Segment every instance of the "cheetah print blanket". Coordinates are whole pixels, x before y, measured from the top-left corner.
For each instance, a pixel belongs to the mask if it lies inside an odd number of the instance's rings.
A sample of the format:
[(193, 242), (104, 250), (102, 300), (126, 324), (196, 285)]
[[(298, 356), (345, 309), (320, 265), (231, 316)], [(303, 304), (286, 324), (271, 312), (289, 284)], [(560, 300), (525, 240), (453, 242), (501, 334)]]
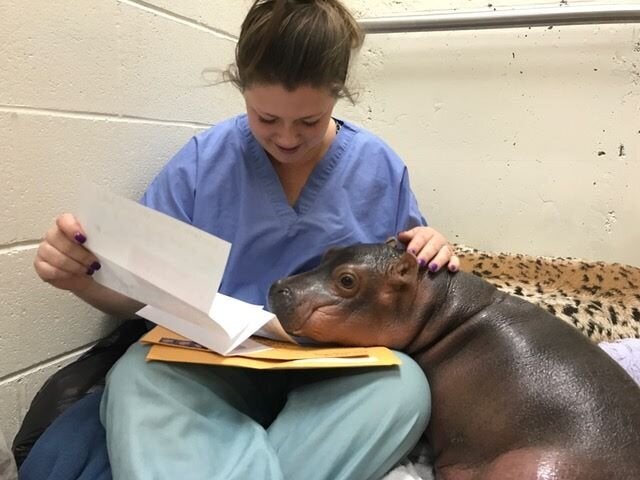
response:
[(574, 258), (533, 256), (515, 253), (495, 253), (482, 251), (462, 245), (455, 245), (456, 254), (460, 257), (462, 270), (474, 273), (495, 285), (499, 289), (521, 297), (546, 309), (553, 314), (576, 327), (595, 342), (609, 341), (627, 338), (640, 338), (640, 267), (597, 261), (586, 261)]

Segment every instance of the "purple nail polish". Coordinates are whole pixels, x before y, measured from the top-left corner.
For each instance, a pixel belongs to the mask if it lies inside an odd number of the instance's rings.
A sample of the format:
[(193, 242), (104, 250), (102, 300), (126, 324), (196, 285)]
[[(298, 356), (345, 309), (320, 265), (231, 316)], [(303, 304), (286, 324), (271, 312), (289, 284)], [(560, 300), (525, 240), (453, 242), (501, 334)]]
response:
[(95, 261), (91, 264), (90, 269), (91, 269), (95, 271), (100, 270), (101, 266), (101, 264), (99, 262)]
[(86, 238), (82, 233), (78, 232), (73, 236), (78, 243), (83, 244), (85, 243), (87, 239)]
[(94, 271), (94, 269), (90, 268), (88, 268), (86, 272), (86, 274), (90, 276), (93, 275)]
[(455, 272), (458, 270), (458, 267), (454, 265), (452, 265), (449, 267), (450, 271)]
[(408, 252), (413, 255), (416, 255), (416, 253), (415, 249), (409, 249)]
[(434, 262), (433, 262), (429, 264), (429, 269), (430, 271), (435, 272), (438, 268), (438, 264)]
[(426, 265), (426, 261), (424, 259), (420, 259), (419, 258), (418, 263), (420, 267), (420, 268), (424, 268)]

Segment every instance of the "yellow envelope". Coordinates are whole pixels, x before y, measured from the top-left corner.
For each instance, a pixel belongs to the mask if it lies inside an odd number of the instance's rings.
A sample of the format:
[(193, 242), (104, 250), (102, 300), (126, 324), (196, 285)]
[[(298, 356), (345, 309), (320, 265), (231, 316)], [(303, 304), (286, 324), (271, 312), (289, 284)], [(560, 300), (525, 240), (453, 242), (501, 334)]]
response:
[(384, 347), (368, 347), (369, 355), (362, 357), (353, 357), (313, 358), (290, 360), (273, 360), (243, 357), (238, 356), (226, 357), (213, 352), (162, 345), (152, 345), (147, 355), (147, 360), (225, 366), (258, 369), (300, 369), (333, 368), (374, 367), (397, 365), (401, 363), (398, 357), (390, 350)]
[(385, 347), (332, 347), (328, 348), (296, 345), (255, 337), (253, 339), (272, 348), (239, 356), (226, 356), (220, 355), (162, 327), (156, 327), (141, 338), (140, 342), (153, 345), (147, 355), (147, 360), (239, 367), (257, 369), (294, 369), (370, 367), (400, 365), (400, 360), (392, 351)]

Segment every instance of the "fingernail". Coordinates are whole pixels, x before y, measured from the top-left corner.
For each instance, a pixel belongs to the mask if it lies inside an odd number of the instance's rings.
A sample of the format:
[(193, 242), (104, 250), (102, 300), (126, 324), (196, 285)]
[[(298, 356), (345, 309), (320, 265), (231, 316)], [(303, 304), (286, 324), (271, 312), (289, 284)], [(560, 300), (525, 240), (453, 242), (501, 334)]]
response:
[(418, 261), (420, 268), (424, 268), (426, 265), (426, 261), (423, 259), (419, 259)]
[(79, 243), (81, 244), (85, 243), (87, 239), (86, 239), (85, 235), (79, 232), (77, 232), (74, 236), (75, 240)]
[(90, 276), (93, 275), (94, 271), (94, 269), (92, 268), (88, 268), (86, 272), (86, 274)]
[(456, 265), (450, 265), (450, 268), (449, 266), (450, 271), (455, 272), (459, 269), (458, 268)]
[(96, 261), (91, 264), (90, 269), (94, 270), (95, 271), (100, 270), (101, 266), (102, 265), (98, 262)]
[(417, 254), (416, 253), (415, 249), (409, 249), (408, 252), (413, 255)]
[(433, 262), (429, 264), (429, 270), (433, 272), (435, 272), (439, 268), (437, 263)]

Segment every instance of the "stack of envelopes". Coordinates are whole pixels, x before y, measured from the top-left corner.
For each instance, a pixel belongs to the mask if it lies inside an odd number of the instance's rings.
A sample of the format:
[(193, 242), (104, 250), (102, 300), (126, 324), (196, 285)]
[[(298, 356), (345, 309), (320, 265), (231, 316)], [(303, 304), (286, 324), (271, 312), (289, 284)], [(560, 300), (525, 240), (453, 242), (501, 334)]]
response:
[(259, 369), (293, 369), (373, 367), (400, 365), (400, 360), (392, 351), (385, 347), (328, 347), (300, 345), (276, 341), (260, 337), (251, 337), (252, 343), (245, 348), (234, 350), (233, 355), (223, 356), (204, 347), (163, 327), (157, 326), (141, 338), (140, 342), (151, 346), (146, 358), (155, 361), (177, 362)]

